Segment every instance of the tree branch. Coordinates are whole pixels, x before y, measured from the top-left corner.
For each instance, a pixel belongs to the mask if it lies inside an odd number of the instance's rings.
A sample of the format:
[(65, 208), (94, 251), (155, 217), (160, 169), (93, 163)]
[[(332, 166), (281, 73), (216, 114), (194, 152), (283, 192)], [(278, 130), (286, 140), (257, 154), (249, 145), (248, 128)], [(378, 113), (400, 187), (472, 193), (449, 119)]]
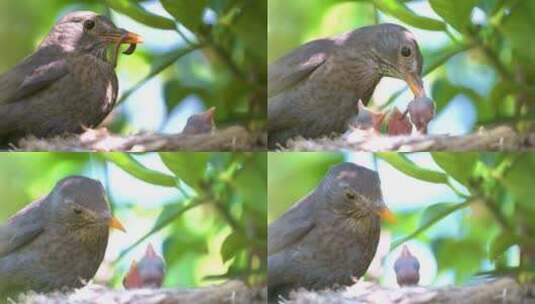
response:
[(32, 293), (20, 296), (17, 303), (36, 304), (58, 304), (77, 303), (81, 304), (100, 303), (127, 304), (155, 304), (176, 303), (217, 304), (261, 304), (266, 303), (265, 289), (245, 287), (245, 284), (239, 281), (229, 281), (223, 284), (198, 288), (168, 289), (147, 289), (125, 290), (114, 290), (102, 286), (90, 284), (90, 285), (71, 293), (65, 293), (59, 292), (48, 294), (34, 294)]
[(478, 283), (465, 286), (455, 287), (451, 286), (441, 287), (419, 287), (389, 288), (380, 286), (374, 283), (364, 282), (360, 282), (344, 290), (338, 291), (328, 290), (315, 292), (313, 291), (299, 290), (290, 294), (290, 298), (286, 303), (291, 304), (306, 303), (310, 304), (321, 303), (329, 304), (340, 303), (377, 303), (400, 304), (455, 303), (495, 304), (510, 303), (530, 303), (534, 300), (531, 290), (535, 287), (532, 285), (521, 285), (511, 278), (503, 278), (487, 281), (481, 281)]
[(516, 151), (535, 150), (535, 133), (521, 134), (508, 127), (503, 126), (488, 130), (483, 129), (471, 134), (459, 136), (443, 135), (420, 135), (398, 136), (387, 136), (368, 133), (360, 133), (357, 131), (337, 137), (325, 137), (314, 139), (306, 139), (299, 137), (289, 140), (286, 148), (280, 148), (286, 151), (318, 151), (331, 150), (372, 151), (400, 151), (404, 152), (443, 151)]
[(121, 151), (138, 152), (161, 151), (175, 151), (179, 150), (196, 151), (241, 151), (260, 150), (265, 149), (266, 138), (265, 134), (248, 132), (245, 128), (238, 126), (233, 126), (225, 129), (216, 130), (212, 133), (199, 134), (195, 135), (142, 133), (124, 136), (120, 135), (110, 134), (105, 128), (97, 129), (91, 129), (80, 135), (72, 135), (43, 139), (38, 139), (31, 136), (21, 140), (13, 148), (17, 150), (28, 151)]

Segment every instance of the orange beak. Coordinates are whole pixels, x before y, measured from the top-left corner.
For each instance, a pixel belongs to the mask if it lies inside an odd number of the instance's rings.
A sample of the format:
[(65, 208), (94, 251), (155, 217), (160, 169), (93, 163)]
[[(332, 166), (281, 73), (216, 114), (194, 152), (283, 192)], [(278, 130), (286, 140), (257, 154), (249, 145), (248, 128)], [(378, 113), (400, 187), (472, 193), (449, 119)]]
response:
[(396, 218), (395, 215), (387, 208), (385, 207), (377, 211), (377, 213), (381, 218), (382, 219), (392, 224), (396, 222)]
[(143, 38), (139, 35), (135, 33), (131, 32), (121, 29), (120, 28), (118, 32), (114, 32), (108, 33), (101, 35), (104, 41), (115, 43), (130, 44), (138, 44), (143, 42)]
[(112, 228), (122, 231), (126, 233), (126, 230), (120, 221), (114, 217), (110, 217), (112, 218), (108, 221), (108, 225), (111, 229)]
[(405, 76), (405, 80), (407, 83), (410, 89), (416, 97), (422, 97), (426, 95), (423, 85), (423, 83), (420, 76), (410, 73), (406, 73)]

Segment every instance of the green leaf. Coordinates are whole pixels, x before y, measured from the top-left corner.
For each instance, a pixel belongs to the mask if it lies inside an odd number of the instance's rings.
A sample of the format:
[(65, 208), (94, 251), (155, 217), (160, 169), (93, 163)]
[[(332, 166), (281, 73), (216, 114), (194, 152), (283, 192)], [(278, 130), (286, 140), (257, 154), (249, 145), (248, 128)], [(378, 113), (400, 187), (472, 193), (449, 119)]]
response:
[(494, 238), (491, 242), (489, 250), (489, 257), (491, 260), (495, 260), (501, 256), (506, 250), (515, 244), (519, 242), (519, 239), (514, 235), (508, 232), (503, 231)]
[(191, 187), (198, 190), (201, 188), (199, 183), (205, 174), (209, 153), (199, 152), (183, 152), (179, 153), (167, 152), (163, 152), (158, 154), (167, 168), (171, 171), (179, 178)]
[(393, 242), (391, 247), (391, 251), (403, 243), (415, 237), (432, 226), (433, 225), (457, 210), (467, 207), (469, 205), (469, 201), (467, 201), (463, 203), (438, 203), (430, 206), (425, 209), (421, 217), (420, 222), (418, 227), (415, 231), (404, 237)]
[(446, 31), (446, 24), (441, 21), (431, 18), (420, 16), (416, 14), (402, 3), (398, 0), (375, 0), (375, 3), (378, 9), (389, 15), (393, 16), (403, 22), (415, 27), (427, 30), (434, 31)]
[(172, 176), (155, 170), (150, 169), (146, 167), (135, 159), (133, 158), (132, 154), (116, 152), (112, 153), (104, 153), (98, 154), (102, 157), (108, 161), (113, 163), (131, 175), (139, 179), (147, 182), (152, 184), (169, 187), (176, 187), (177, 183), (176, 179)]
[(505, 34), (505, 38), (509, 40), (512, 47), (515, 53), (519, 58), (516, 58), (518, 62), (522, 62), (522, 67), (529, 71), (534, 71), (533, 63), (535, 62), (535, 39), (531, 39), (527, 37), (532, 37), (535, 26), (535, 1), (518, 1), (510, 10), (510, 14), (507, 14), (500, 29)]
[(154, 61), (151, 67), (150, 72), (141, 80), (133, 86), (124, 92), (120, 98), (116, 103), (120, 103), (127, 99), (134, 92), (141, 87), (148, 81), (165, 70), (182, 57), (202, 47), (202, 45), (191, 45), (186, 47), (180, 47), (160, 55), (158, 59)]
[(227, 236), (223, 243), (221, 249), (221, 255), (224, 264), (231, 259), (242, 249), (247, 247), (247, 241), (243, 234), (236, 231)]
[(165, 9), (168, 12), (178, 21), (192, 32), (198, 32), (199, 28), (202, 23), (203, 12), (206, 4), (206, 0), (160, 0), (161, 4)]
[(116, 11), (126, 15), (137, 21), (149, 26), (162, 29), (171, 30), (176, 29), (176, 25), (174, 21), (170, 19), (151, 13), (147, 11), (141, 6), (137, 3), (133, 1), (125, 0), (105, 0), (106, 4), (111, 8)]
[(384, 160), (398, 170), (409, 176), (425, 181), (433, 183), (437, 183), (448, 184), (448, 178), (446, 174), (428, 169), (422, 168), (417, 165), (409, 159), (402, 153), (377, 153), (376, 155)]
[(434, 11), (453, 27), (460, 32), (465, 31), (470, 22), (471, 13), (476, 4), (482, 0), (466, 0), (462, 1), (440, 0), (429, 0), (429, 2)]
[(479, 158), (478, 153), (471, 152), (463, 153), (435, 152), (431, 153), (432, 157), (437, 164), (446, 172), (452, 177), (462, 184), (467, 185), (470, 178), (472, 174), (474, 168)]
[(167, 110), (168, 114), (187, 97), (191, 95), (195, 95), (205, 101), (209, 100), (209, 91), (203, 86), (197, 86), (185, 85), (178, 80), (174, 79), (169, 81), (164, 84), (164, 93)]
[(134, 248), (145, 240), (153, 234), (159, 231), (164, 228), (172, 222), (179, 216), (183, 214), (187, 211), (203, 203), (199, 201), (189, 201), (187, 202), (182, 202), (165, 206), (158, 217), (154, 225), (149, 232), (148, 232), (131, 245), (121, 252), (119, 256), (115, 262), (119, 261), (123, 257)]
[(473, 46), (472, 44), (462, 43), (456, 43), (447, 45), (439, 49), (427, 52), (424, 54), (425, 56), (423, 71), (423, 75), (427, 75), (432, 72), (439, 67), (443, 67), (446, 62), (451, 58), (456, 55), (472, 48)]
[(484, 249), (484, 245), (480, 240), (467, 238), (466, 239), (450, 238), (444, 238), (433, 241), (433, 246), (435, 249), (435, 253), (438, 263), (439, 272), (446, 271), (453, 271), (456, 283), (466, 282), (467, 279), (472, 277), (481, 267), (482, 260), (486, 258), (486, 253)]

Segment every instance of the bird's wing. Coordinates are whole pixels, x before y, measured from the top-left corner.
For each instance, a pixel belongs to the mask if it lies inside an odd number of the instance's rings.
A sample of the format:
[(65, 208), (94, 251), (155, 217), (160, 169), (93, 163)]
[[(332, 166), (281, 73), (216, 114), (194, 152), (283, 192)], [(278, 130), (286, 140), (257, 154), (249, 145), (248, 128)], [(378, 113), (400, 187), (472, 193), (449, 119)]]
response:
[(40, 53), (36, 53), (34, 56), (30, 57), (20, 64), (0, 77), (0, 104), (4, 104), (16, 102), (21, 99), (32, 95), (45, 88), (57, 80), (68, 74), (68, 69), (66, 59), (62, 58), (53, 59), (46, 57), (42, 59), (37, 59), (31, 58)]
[(0, 103), (11, 103), (32, 95), (45, 88), (69, 73), (65, 59), (58, 59), (58, 60), (47, 63), (37, 67), (20, 76), (20, 84), (13, 90), (4, 95), (2, 91), (0, 91), (1, 98)]
[(13, 217), (4, 225), (0, 225), (0, 257), (6, 256), (23, 246), (29, 243), (44, 231), (44, 227), (40, 209), (39, 208), (39, 201), (38, 201), (28, 206)]
[(333, 39), (319, 39), (303, 45), (297, 48), (290, 53), (269, 65), (268, 70), (268, 97), (275, 96), (300, 82), (308, 76), (323, 63), (328, 57), (331, 51), (335, 45)]
[(308, 197), (295, 205), (279, 218), (268, 226), (268, 255), (272, 255), (282, 250), (288, 246), (303, 238), (307, 234), (314, 228), (313, 209), (311, 205), (312, 201)]

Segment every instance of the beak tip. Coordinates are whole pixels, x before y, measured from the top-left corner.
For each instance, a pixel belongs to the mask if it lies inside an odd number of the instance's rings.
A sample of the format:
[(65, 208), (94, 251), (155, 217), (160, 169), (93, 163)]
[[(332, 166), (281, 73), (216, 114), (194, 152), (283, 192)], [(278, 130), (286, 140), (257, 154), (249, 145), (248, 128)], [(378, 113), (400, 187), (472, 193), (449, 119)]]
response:
[(108, 225), (109, 227), (115, 229), (119, 230), (125, 233), (126, 233), (126, 230), (120, 221), (114, 217), (113, 217), (109, 220)]
[(380, 217), (387, 222), (392, 224), (396, 223), (397, 220), (394, 214), (387, 208), (383, 208), (378, 212)]

